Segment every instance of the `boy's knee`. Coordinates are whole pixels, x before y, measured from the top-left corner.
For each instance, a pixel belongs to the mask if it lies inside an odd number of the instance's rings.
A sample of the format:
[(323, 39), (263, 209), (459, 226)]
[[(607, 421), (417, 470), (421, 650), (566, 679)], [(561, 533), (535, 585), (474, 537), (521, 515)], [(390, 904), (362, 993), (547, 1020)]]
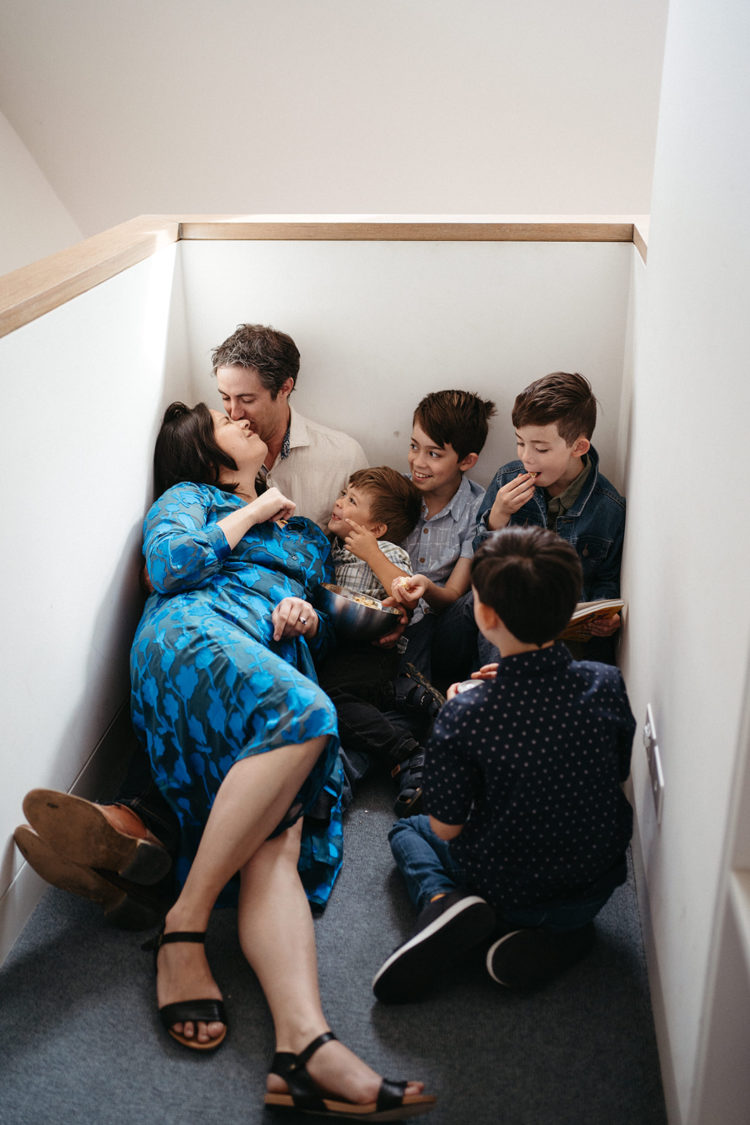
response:
[(388, 833), (388, 838), (391, 843), (399, 836), (405, 833), (410, 833), (415, 832), (421, 836), (425, 836), (425, 828), (429, 829), (429, 817), (424, 814), (419, 814), (413, 816), (401, 818), (394, 823)]

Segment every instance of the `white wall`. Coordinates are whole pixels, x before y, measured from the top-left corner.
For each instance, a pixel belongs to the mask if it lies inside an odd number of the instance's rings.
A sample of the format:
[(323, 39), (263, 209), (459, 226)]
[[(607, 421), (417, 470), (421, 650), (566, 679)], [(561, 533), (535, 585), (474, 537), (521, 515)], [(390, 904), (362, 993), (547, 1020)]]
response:
[(3, 724), (0, 764), (0, 961), (10, 946), (41, 888), (13, 846), (12, 831), (22, 820), (21, 799), (32, 786), (71, 789), (129, 692), (128, 651), (140, 608), (138, 581), (142, 516), (150, 500), (153, 440), (164, 403), (184, 393), (184, 326), (179, 275), (175, 274), (175, 247), (170, 248), (0, 340), (4, 427), (0, 456), (3, 491), (3, 580), (0, 590), (0, 712)]
[(568, 213), (646, 213), (648, 209), (667, 0), (422, 0), (218, 0), (214, 5), (192, 0), (64, 0), (23, 0), (0, 11), (0, 105), (86, 236), (144, 213)]
[(687, 1120), (697, 1081), (704, 992), (717, 924), (715, 911), (723, 861), (750, 635), (750, 525), (742, 513), (748, 470), (750, 383), (747, 373), (747, 312), (750, 307), (750, 213), (747, 206), (750, 159), (748, 138), (750, 10), (744, 0), (722, 0), (708, 7), (699, 0), (673, 0), (670, 11), (655, 171), (648, 267), (635, 345), (632, 399), (632, 438), (627, 489), (629, 508), (624, 582), (631, 601), (624, 667), (636, 715), (642, 724), (647, 701), (653, 702), (666, 782), (663, 824), (655, 825), (640, 739), (636, 744), (634, 780), (649, 902), (646, 917), (667, 1091), (674, 1121)]
[(442, 387), (468, 387), (496, 400), (500, 414), (477, 477), (484, 480), (514, 452), (508, 413), (514, 394), (531, 379), (556, 367), (576, 366), (592, 378), (605, 410), (599, 441), (605, 466), (617, 465), (618, 408), (633, 248), (630, 244), (228, 243), (180, 243), (0, 340), (7, 417), (13, 420), (2, 448), (5, 507), (4, 578), (0, 599), (3, 634), (0, 681), (4, 736), (0, 757), (0, 961), (42, 889), (11, 844), (25, 792), (36, 785), (94, 793), (87, 772), (97, 744), (128, 693), (127, 655), (140, 604), (137, 582), (141, 521), (150, 500), (153, 439), (166, 403), (174, 398), (216, 401), (209, 351), (246, 318), (272, 322), (295, 335), (303, 354), (299, 408), (359, 436), (372, 459), (403, 467), (414, 405), (424, 392)]
[(0, 274), (6, 273), (82, 240), (82, 232), (66, 210), (21, 140), (4, 115), (0, 113), (0, 242)]
[(303, 413), (356, 436), (373, 463), (387, 463), (404, 470), (413, 409), (424, 393), (454, 387), (472, 390), (496, 402), (498, 410), (486, 448), (472, 476), (485, 485), (499, 465), (516, 455), (510, 413), (514, 396), (533, 379), (553, 370), (577, 369), (591, 379), (602, 406), (595, 441), (601, 448), (604, 471), (618, 484), (618, 426), (630, 272), (635, 252), (632, 244), (358, 242), (182, 242), (194, 398), (216, 401), (209, 352), (242, 322), (268, 323), (291, 334), (302, 352), (301, 371), (293, 401)]

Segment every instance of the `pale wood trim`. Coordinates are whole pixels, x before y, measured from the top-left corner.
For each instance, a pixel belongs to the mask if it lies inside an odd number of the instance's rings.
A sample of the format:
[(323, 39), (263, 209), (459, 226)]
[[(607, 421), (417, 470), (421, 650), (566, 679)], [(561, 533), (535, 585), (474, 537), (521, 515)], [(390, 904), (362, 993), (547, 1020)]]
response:
[(649, 232), (649, 216), (641, 216), (634, 221), (633, 232), (633, 242), (645, 265), (647, 261), (648, 236)]
[(145, 215), (122, 224), (56, 254), (0, 278), (0, 336), (4, 336), (154, 254), (158, 249), (182, 239), (186, 240), (475, 241), (612, 242), (633, 242), (646, 262), (647, 217), (601, 216), (328, 216)]
[(141, 216), (0, 278), (0, 335), (1, 337), (61, 305), (152, 255), (160, 248), (179, 239), (179, 225), (177, 220), (167, 216)]
[(282, 217), (200, 216), (183, 218), (180, 223), (180, 238), (187, 240), (336, 240), (361, 241), (379, 240), (392, 241), (522, 241), (633, 242), (633, 218), (585, 217), (511, 216), (458, 218), (392, 217), (385, 218), (351, 217), (338, 219), (329, 217)]

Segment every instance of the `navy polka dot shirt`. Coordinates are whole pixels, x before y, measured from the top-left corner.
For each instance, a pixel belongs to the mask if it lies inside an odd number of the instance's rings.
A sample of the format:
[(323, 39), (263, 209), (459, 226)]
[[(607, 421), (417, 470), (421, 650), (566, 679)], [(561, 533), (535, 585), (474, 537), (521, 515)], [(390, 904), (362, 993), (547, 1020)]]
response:
[(611, 665), (573, 660), (566, 647), (559, 645), (502, 659), (496, 679), (455, 697), (440, 710), (428, 748), (424, 798), (426, 811), (446, 824), (466, 826), (451, 844), (452, 855), (465, 874), (467, 885), (495, 905), (520, 906), (579, 895), (624, 854), (632, 833), (632, 810), (620, 787), (628, 776), (635, 724), (620, 671)]

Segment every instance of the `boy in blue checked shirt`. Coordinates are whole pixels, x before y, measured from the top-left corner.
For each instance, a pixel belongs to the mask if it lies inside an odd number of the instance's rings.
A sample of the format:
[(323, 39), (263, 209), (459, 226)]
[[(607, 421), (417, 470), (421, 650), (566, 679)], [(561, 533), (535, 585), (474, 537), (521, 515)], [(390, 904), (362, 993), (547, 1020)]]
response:
[(570, 617), (581, 587), (581, 564), (575, 550), (549, 529), (511, 528), (499, 532), (478, 549), (471, 566), (475, 618), (482, 634), (498, 648), (502, 658), (493, 676), (485, 672), (475, 689), (451, 696), (437, 718), (428, 747), (423, 804), (430, 814), (397, 821), (390, 833), (392, 851), (419, 914), (414, 935), (387, 959), (372, 981), (376, 997), (389, 1003), (414, 999), (428, 988), (451, 959), (495, 935), (485, 957), (490, 977), (506, 987), (528, 987), (548, 980), (586, 954), (594, 940), (593, 919), (626, 875), (626, 852), (632, 832), (632, 810), (621, 789), (628, 776), (635, 723), (619, 669), (598, 662), (573, 660), (569, 650), (554, 641)]
[(411, 479), (422, 496), (422, 511), (417, 525), (403, 543), (410, 555), (414, 576), (397, 580), (390, 586), (393, 597), (414, 612), (406, 632), (407, 644), (404, 661), (412, 664), (429, 680), (450, 682), (464, 672), (440, 659), (450, 653), (455, 656), (453, 638), (441, 629), (441, 615), (468, 590), (470, 568), (478, 512), (485, 490), (465, 476), (475, 465), (487, 438), (489, 419), (496, 413), (495, 404), (466, 391), (446, 390), (425, 395), (415, 410), (408, 456)]

